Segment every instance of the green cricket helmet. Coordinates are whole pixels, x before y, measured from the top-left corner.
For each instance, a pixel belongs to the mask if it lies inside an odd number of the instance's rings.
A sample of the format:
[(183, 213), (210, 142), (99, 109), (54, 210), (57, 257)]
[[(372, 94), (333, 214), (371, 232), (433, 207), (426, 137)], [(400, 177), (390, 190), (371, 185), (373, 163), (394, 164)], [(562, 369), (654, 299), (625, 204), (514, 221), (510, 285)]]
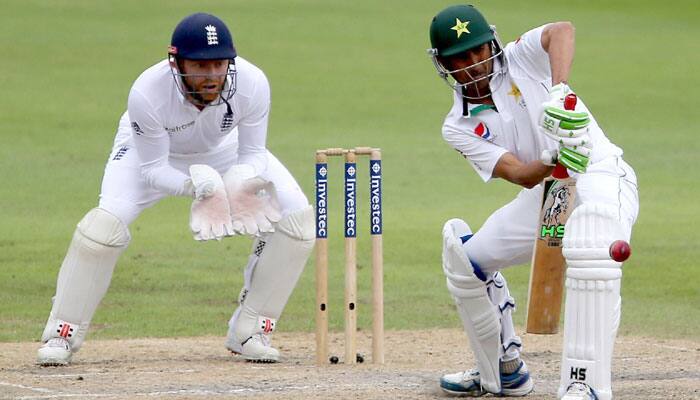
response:
[[(493, 76), (506, 73), (506, 66), (501, 44), (496, 32), (495, 26), (491, 26), (477, 9), (471, 5), (455, 5), (446, 8), (437, 14), (432, 20), (430, 27), (430, 35), (431, 47), (428, 51), (439, 74), (449, 86), (466, 98), (475, 100), (490, 96), (490, 93), (480, 95), (476, 83), (485, 79), (490, 80)], [(454, 70), (448, 70), (441, 62), (441, 58), (456, 56), (481, 46), (490, 42), (491, 52), (490, 57), (466, 68)], [(473, 68), (484, 63), (491, 63), (497, 58), (501, 63), (501, 68), (497, 71), (492, 67), (491, 72), (483, 76), (474, 77)], [(471, 79), (465, 83), (460, 83), (453, 78), (453, 74), (462, 71)], [(477, 92), (477, 96), (468, 96), (466, 88), (471, 85), (475, 87)]]

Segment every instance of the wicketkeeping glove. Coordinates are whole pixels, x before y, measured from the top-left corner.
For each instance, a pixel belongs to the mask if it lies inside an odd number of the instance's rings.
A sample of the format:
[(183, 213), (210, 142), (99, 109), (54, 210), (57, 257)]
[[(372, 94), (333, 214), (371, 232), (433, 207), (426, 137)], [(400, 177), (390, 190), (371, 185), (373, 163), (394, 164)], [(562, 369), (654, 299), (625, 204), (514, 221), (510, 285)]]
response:
[(231, 212), (231, 216), (234, 232), (242, 234), (255, 235), (266, 232), (274, 232), (273, 224), (281, 220), (281, 213), (274, 185), (256, 175), (252, 166), (244, 164), (239, 164), (231, 167), (223, 177)]
[(235, 234), (230, 217), (230, 210), (222, 178), (217, 171), (206, 165), (192, 165), (189, 169), (195, 198), (191, 206), (190, 225), (194, 239), (200, 241), (213, 239), (220, 240), (225, 236), (231, 236)]

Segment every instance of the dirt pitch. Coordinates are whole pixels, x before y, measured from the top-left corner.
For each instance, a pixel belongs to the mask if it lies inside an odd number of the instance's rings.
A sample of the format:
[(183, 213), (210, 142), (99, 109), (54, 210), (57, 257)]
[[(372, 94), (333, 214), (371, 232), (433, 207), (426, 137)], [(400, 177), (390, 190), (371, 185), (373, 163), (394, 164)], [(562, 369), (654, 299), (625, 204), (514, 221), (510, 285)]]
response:
[[(211, 337), (176, 339), (97, 340), (88, 341), (70, 367), (44, 368), (34, 365), (37, 343), (0, 343), (0, 399), (142, 399), (146, 398), (219, 399), (247, 397), (258, 399), (417, 399), (444, 398), (437, 385), (440, 374), (466, 368), (473, 363), (463, 333), (457, 330), (437, 330), (433, 331), (391, 331), (386, 334), (386, 365), (374, 366), (368, 353), (366, 363), (355, 366), (333, 365), (318, 368), (314, 364), (314, 338), (312, 334), (280, 333), (275, 335), (275, 341), (285, 356), (281, 363), (268, 365), (247, 363), (226, 352), (223, 347), (223, 338)], [(615, 350), (613, 388), (617, 399), (700, 399), (700, 342), (618, 337)], [(527, 399), (554, 399), (558, 381), (558, 371), (561, 336), (522, 335), (525, 347), (524, 355), (535, 380), (535, 390)], [(332, 354), (343, 354), (341, 334), (334, 334), (331, 343)], [(369, 337), (359, 334), (360, 350), (369, 348)]]

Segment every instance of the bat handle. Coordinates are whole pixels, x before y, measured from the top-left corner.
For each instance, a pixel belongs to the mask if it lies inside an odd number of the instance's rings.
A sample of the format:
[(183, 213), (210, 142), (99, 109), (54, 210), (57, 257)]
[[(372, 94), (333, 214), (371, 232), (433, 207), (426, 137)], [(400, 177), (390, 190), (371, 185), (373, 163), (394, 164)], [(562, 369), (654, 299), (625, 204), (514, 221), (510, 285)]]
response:
[[(562, 180), (563, 179), (570, 178), (566, 168), (559, 163), (557, 163), (551, 175), (556, 179)], [(564, 108), (567, 110), (574, 110), (577, 103), (577, 96), (573, 93), (569, 93), (571, 94), (566, 95), (564, 99)]]
[(572, 111), (575, 110), (575, 107), (577, 103), (577, 97), (574, 93), (570, 93), (564, 97), (564, 109)]

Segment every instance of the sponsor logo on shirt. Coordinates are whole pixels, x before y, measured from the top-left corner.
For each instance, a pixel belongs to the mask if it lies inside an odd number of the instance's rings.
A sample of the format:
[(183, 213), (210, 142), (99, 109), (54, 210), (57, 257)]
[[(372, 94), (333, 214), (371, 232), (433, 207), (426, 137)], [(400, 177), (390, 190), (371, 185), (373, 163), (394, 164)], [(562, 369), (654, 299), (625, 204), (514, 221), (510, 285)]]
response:
[(482, 122), (481, 122), (476, 126), (475, 131), (475, 133), (482, 138), (487, 140), (491, 138), (491, 134), (490, 131), (486, 125)]
[(165, 130), (171, 135), (182, 132), (183, 131), (191, 127), (195, 124), (195, 120), (192, 121), (179, 126), (173, 127), (165, 127)]

